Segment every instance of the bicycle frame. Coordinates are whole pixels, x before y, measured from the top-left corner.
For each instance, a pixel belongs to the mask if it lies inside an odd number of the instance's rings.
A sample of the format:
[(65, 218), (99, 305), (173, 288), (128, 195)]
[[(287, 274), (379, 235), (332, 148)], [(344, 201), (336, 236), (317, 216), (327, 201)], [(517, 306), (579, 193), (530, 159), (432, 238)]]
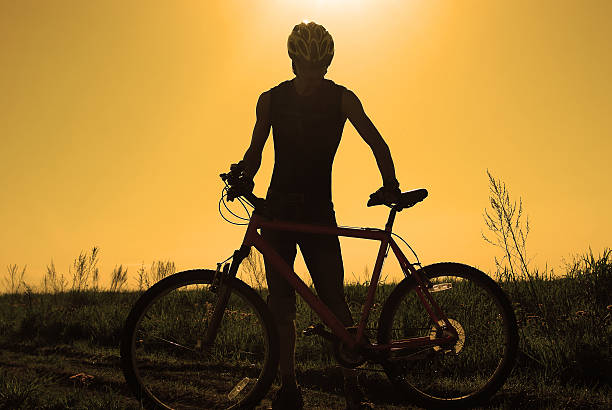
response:
[[(352, 349), (359, 345), (367, 350), (384, 351), (394, 351), (407, 348), (428, 347), (452, 342), (458, 336), (444, 313), (433, 299), (428, 290), (429, 282), (424, 280), (419, 273), (408, 260), (392, 237), (391, 232), (396, 210), (392, 209), (385, 230), (374, 228), (353, 228), (305, 224), (269, 219), (255, 213), (251, 217), (240, 250), (235, 252), (235, 255), (249, 255), (246, 251), (253, 245), (287, 281), (332, 331), (334, 335)], [(262, 236), (257, 231), (262, 228), (283, 231), (331, 235), (381, 241), (362, 313), (359, 322), (356, 335), (352, 335), (324, 303), (317, 297)], [(363, 337), (366, 325), (373, 303), (384, 260), (387, 256), (390, 246), (397, 259), (403, 272), (407, 277), (413, 276), (417, 283), (416, 292), (437, 328), (442, 322), (445, 330), (449, 330), (451, 334), (441, 337), (417, 337), (393, 342), (389, 344), (373, 344)], [(230, 274), (235, 274), (243, 258), (235, 258), (230, 269)]]

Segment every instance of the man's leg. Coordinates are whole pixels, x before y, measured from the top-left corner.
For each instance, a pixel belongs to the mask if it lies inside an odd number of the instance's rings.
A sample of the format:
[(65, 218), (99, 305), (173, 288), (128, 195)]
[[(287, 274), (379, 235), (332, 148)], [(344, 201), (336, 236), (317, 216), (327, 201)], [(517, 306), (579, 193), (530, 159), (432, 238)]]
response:
[(279, 348), (280, 353), (279, 360), (279, 368), (282, 385), (290, 388), (297, 387), (295, 368), (295, 350), (296, 334), (295, 321), (281, 323), (277, 322), (278, 331), (280, 339)]
[[(264, 258), (269, 293), (268, 304), (276, 323), (279, 335), (279, 368), (282, 384), (291, 387), (296, 386), (295, 363), (295, 343), (296, 339), (295, 318), (295, 291), (286, 281), (271, 265), (268, 260)], [(278, 253), (289, 266), (293, 266), (296, 255), (296, 245), (294, 240), (288, 235), (278, 231), (271, 231), (263, 230), (263, 237)]]
[[(271, 265), (268, 260), (264, 260), (266, 267), (266, 276), (269, 292), (268, 305), (275, 319), (279, 335), (279, 368), (281, 379), (281, 389), (277, 391), (272, 402), (272, 409), (289, 410), (299, 410), (303, 408), (303, 400), (301, 392), (297, 384), (295, 369), (295, 351), (296, 333), (295, 326), (296, 304), (295, 291), (286, 281)], [(292, 268), (296, 254), (296, 245), (294, 240), (289, 236), (280, 232), (268, 231), (264, 230), (263, 235), (290, 267)]]
[[(346, 327), (352, 326), (354, 323), (344, 293), (344, 272), (340, 246), (338, 237), (327, 235), (306, 235), (298, 242), (319, 297)], [(371, 404), (365, 398), (358, 384), (358, 370), (342, 368), (344, 380), (344, 387), (347, 403), (347, 408), (352, 409), (371, 408)]]
[(353, 321), (349, 308), (345, 298), (344, 289), (344, 272), (340, 246), (338, 237), (329, 235), (309, 235), (302, 236), (298, 242), (302, 253), (316, 290), (319, 297), (346, 327), (353, 326)]

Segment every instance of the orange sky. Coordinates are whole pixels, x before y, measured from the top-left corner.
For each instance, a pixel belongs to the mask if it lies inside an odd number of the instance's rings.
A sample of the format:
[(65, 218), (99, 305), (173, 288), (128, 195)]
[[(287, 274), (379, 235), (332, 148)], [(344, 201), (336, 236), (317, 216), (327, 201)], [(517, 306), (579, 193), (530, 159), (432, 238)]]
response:
[[(564, 260), (591, 247), (597, 253), (610, 244), (612, 195), (609, 184), (612, 123), (612, 55), (610, 50), (612, 2), (606, 1), (332, 1), (26, 1), (0, 0), (0, 210), (0, 268), (9, 264), (28, 265), (26, 280), (36, 286), (52, 258), (59, 272), (68, 273), (68, 266), (79, 251), (100, 246), (102, 284), (106, 284), (113, 265), (128, 265), (133, 279), (137, 266), (161, 259), (175, 261), (178, 268), (213, 267), (239, 245), (243, 230), (226, 223), (217, 215), (217, 204), (222, 185), (217, 175), (243, 156), (251, 135), (258, 94), (292, 76), (285, 40), (294, 24), (306, 18), (323, 24), (335, 39), (336, 53), (327, 77), (354, 90), (390, 147), (402, 189), (427, 188), (431, 197), (398, 217), (395, 230), (409, 241), (425, 263), (455, 259), (491, 271), (496, 251), (481, 239), (488, 189), (486, 168), (507, 182), (513, 194), (522, 196), (532, 227), (528, 245), (534, 266), (561, 269)], [(386, 209), (364, 207), (370, 193), (380, 186), (380, 176), (368, 147), (348, 122), (334, 167), (333, 195), (339, 224), (383, 227)], [(342, 241), (348, 280), (361, 276), (366, 265), (372, 266), (375, 248)], [(270, 138), (254, 192), (264, 195), (271, 174), (273, 147)], [(386, 271), (392, 279), (399, 274), (390, 263)]]

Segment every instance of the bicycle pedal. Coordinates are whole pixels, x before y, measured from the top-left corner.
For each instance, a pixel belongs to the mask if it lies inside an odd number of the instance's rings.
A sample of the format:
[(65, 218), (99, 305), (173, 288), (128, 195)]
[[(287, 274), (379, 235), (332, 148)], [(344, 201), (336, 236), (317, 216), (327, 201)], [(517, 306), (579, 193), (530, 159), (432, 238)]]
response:
[(323, 337), (328, 340), (332, 341), (336, 340), (334, 334), (326, 330), (325, 329), (323, 325), (319, 323), (319, 324), (310, 325), (305, 329), (301, 332), (305, 336), (310, 336), (315, 335)]
[(323, 326), (322, 324), (311, 324), (301, 332), (305, 336), (310, 336), (317, 335), (322, 331), (324, 331)]

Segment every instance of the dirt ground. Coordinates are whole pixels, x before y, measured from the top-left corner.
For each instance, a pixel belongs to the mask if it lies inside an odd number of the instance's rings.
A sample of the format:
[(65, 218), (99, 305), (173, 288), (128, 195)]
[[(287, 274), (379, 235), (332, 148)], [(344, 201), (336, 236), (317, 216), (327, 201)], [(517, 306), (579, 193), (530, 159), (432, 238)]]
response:
[[(138, 404), (127, 387), (120, 369), (118, 349), (93, 347), (86, 345), (64, 345), (48, 347), (37, 347), (20, 344), (3, 346), (0, 350), (0, 374), (4, 379), (3, 386), (12, 396), (7, 396), (7, 392), (0, 392), (0, 408), (46, 408), (50, 409), (73, 408), (138, 409)], [(564, 408), (607, 408), (605, 393), (591, 394), (583, 389), (561, 388), (543, 392), (534, 386), (525, 388), (525, 384), (511, 378), (504, 387), (484, 409), (506, 409), (525, 408), (529, 409)], [(299, 377), (307, 409), (344, 409), (345, 404), (339, 390), (337, 371), (313, 370), (300, 372)], [(399, 402), (391, 387), (377, 386), (366, 378), (366, 394), (377, 409), (419, 409), (413, 406)], [(258, 409), (264, 409), (270, 407), (270, 393)], [(21, 384), (14, 387), (5, 380), (18, 380)], [(13, 397), (13, 402), (7, 402)]]

